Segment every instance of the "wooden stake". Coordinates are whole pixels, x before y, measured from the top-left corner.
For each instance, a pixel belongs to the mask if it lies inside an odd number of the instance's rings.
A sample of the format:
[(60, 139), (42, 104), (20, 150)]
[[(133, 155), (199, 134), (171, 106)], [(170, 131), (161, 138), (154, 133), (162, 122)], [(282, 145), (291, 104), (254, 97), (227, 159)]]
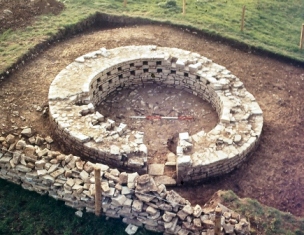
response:
[(98, 167), (94, 168), (95, 176), (95, 214), (96, 216), (100, 216), (102, 210), (101, 199), (102, 201), (101, 189), (100, 172), (100, 168), (96, 168)]
[(124, 7), (128, 6), (127, 5), (127, 0), (124, 0)]
[(304, 24), (303, 22), (302, 26), (300, 40), (300, 49), (303, 49), (304, 33)]
[(242, 33), (244, 28), (244, 24), (245, 14), (246, 6), (243, 6), (242, 14), (241, 27), (241, 28)]
[(223, 234), (221, 232), (221, 216), (222, 212), (221, 208), (217, 207), (215, 210), (215, 222), (214, 233), (215, 235), (219, 235)]
[(185, 10), (186, 0), (183, 0), (183, 14), (182, 12), (183, 16), (185, 14)]

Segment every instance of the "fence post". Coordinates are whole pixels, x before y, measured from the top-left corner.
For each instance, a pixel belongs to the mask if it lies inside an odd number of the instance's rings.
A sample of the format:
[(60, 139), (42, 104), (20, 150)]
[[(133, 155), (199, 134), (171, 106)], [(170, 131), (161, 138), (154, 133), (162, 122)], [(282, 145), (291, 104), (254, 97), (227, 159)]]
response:
[(183, 0), (183, 14), (182, 12), (183, 16), (185, 14), (185, 10), (186, 0)]
[(215, 223), (214, 234), (217, 235), (221, 235), (221, 217), (222, 211), (220, 207), (217, 207), (215, 210)]
[(302, 26), (300, 40), (300, 49), (304, 48), (303, 47), (304, 35), (304, 24), (303, 22)]
[(242, 33), (244, 28), (244, 24), (245, 14), (246, 6), (243, 6), (242, 14), (241, 27), (241, 28)]
[(95, 178), (95, 214), (96, 216), (100, 216), (102, 210), (101, 199), (102, 201), (101, 189), (100, 172), (100, 168), (96, 167), (94, 168)]

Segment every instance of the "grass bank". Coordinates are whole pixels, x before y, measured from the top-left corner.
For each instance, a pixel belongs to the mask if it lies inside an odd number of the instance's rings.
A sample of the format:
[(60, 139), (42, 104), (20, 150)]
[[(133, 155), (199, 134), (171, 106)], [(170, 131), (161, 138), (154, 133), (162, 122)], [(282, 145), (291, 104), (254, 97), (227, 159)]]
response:
[[(57, 201), (48, 196), (42, 196), (34, 192), (25, 191), (19, 186), (0, 179), (0, 234), (37, 235), (90, 235), (94, 234), (105, 235), (125, 235), (124, 229), (127, 225), (122, 223), (121, 220), (115, 219), (106, 220), (105, 217), (97, 217), (93, 214), (85, 213), (82, 218), (75, 216), (75, 210), (65, 206), (62, 201)], [(290, 214), (281, 212), (279, 210), (261, 205), (258, 201), (246, 198), (242, 199), (238, 198), (232, 191), (220, 191), (218, 194), (222, 203), (245, 216), (251, 224), (251, 235), (263, 234), (268, 235), (304, 235), (304, 219), (298, 218)], [(136, 234), (139, 235), (156, 235), (156, 234), (140, 228)]]
[[(105, 235), (125, 235), (124, 229), (128, 226), (120, 221), (122, 220), (112, 219), (106, 220), (105, 217), (97, 217), (91, 213), (84, 213), (82, 218), (75, 216), (75, 210), (64, 205), (64, 202), (55, 200), (48, 196), (42, 196), (34, 192), (30, 192), (23, 189), (19, 186), (0, 179), (0, 234), (3, 235), (59, 235), (90, 235), (94, 234)], [(156, 235), (156, 233), (149, 232), (140, 227), (136, 235)]]
[[(299, 0), (187, 0), (186, 9), (186, 14), (182, 16), (182, 1), (168, 0), (129, 0), (125, 8), (122, 0), (60, 0), (65, 4), (66, 8), (58, 16), (50, 15), (44, 15), (37, 17), (35, 22), (30, 26), (16, 31), (8, 30), (4, 32), (0, 35), (0, 75), (4, 72), (37, 45), (48, 40), (63, 30), (72, 28), (78, 23), (99, 12), (124, 16), (139, 17), (161, 22), (165, 22), (177, 25), (190, 26), (193, 30), (197, 30), (212, 35), (218, 35), (230, 40), (246, 44), (250, 47), (266, 51), (298, 61), (304, 62), (304, 50), (299, 50), (299, 43), (301, 26), (304, 21), (304, 2)], [(240, 24), (242, 12), (242, 7), (246, 4), (245, 27), (243, 32), (240, 31)]]
[(304, 235), (304, 219), (296, 217), (289, 213), (282, 212), (274, 208), (265, 206), (261, 204), (256, 200), (248, 198), (241, 199), (236, 196), (233, 192), (229, 190), (230, 191), (220, 191), (219, 193), (221, 200), (225, 205), (246, 217), (251, 224), (251, 234), (254, 235), (262, 234), (267, 235)]

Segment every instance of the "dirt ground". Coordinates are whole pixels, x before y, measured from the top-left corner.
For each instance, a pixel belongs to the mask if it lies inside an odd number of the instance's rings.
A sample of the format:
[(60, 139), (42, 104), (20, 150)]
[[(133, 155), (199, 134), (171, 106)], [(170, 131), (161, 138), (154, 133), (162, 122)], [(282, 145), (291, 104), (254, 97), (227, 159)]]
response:
[[(144, 142), (148, 148), (148, 153), (149, 163), (165, 163), (167, 159), (166, 155), (171, 151), (176, 152), (177, 141), (178, 133), (187, 132), (191, 135), (203, 130), (208, 132), (215, 127), (218, 121), (218, 117), (216, 111), (212, 108), (211, 104), (198, 97), (183, 90), (179, 90), (172, 88), (167, 88), (153, 83), (137, 89), (124, 89), (118, 92), (114, 92), (103, 102), (97, 107), (98, 111), (110, 119), (127, 124), (129, 129), (145, 132), (145, 137)], [(178, 117), (181, 119), (158, 119), (158, 117)], [(133, 117), (147, 117), (142, 119)]]
[(0, 0), (0, 33), (8, 29), (12, 29), (21, 28), (30, 25), (36, 17), (42, 14), (59, 14), (64, 7), (64, 4), (55, 0)]
[[(145, 25), (138, 27), (128, 27), (88, 32), (52, 46), (17, 71), (9, 78), (0, 83), (0, 134), (19, 133), (21, 127), (32, 126), (35, 131), (44, 137), (50, 132), (48, 119), (42, 115), (41, 111), (46, 104), (49, 86), (57, 73), (74, 60), (78, 56), (102, 47), (113, 48), (120, 46), (154, 44), (160, 46), (176, 47), (196, 52), (211, 59), (218, 64), (225, 66), (243, 81), (247, 90), (255, 96), (264, 113), (264, 127), (259, 147), (244, 165), (230, 174), (208, 183), (204, 183), (194, 186), (185, 186), (174, 189), (193, 203), (204, 204), (214, 192), (220, 189), (230, 189), (236, 192), (239, 196), (255, 198), (264, 204), (304, 217), (304, 197), (303, 193), (304, 185), (304, 163), (303, 154), (304, 110), (303, 106), (304, 88), (304, 69), (268, 58), (255, 55), (250, 52), (243, 52), (229, 46), (216, 41), (211, 41), (189, 32), (162, 26)], [(178, 107), (180, 105), (178, 101), (174, 106)]]

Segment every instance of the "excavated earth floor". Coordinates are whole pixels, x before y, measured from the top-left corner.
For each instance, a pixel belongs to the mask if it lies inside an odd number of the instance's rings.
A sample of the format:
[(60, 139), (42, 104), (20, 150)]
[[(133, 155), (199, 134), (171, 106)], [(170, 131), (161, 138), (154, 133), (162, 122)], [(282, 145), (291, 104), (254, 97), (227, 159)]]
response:
[[(148, 148), (149, 163), (160, 163), (164, 164), (166, 161), (166, 155), (171, 151), (176, 153), (177, 138), (179, 133), (187, 132), (191, 135), (203, 130), (208, 132), (215, 127), (218, 121), (218, 117), (216, 112), (208, 102), (198, 97), (183, 90), (178, 90), (173, 88), (169, 88), (154, 84), (144, 86), (137, 89), (124, 89), (117, 92), (113, 92), (107, 99), (98, 106), (97, 110), (107, 118), (127, 124), (130, 129), (145, 132), (145, 137), (144, 142)], [(159, 119), (159, 117), (172, 118), (177, 117), (181, 119)]]
[[(193, 203), (204, 204), (214, 192), (220, 189), (230, 189), (236, 192), (239, 196), (254, 198), (267, 205), (272, 206), (284, 211), (288, 211), (299, 216), (304, 216), (304, 196), (301, 190), (304, 186), (304, 161), (303, 157), (304, 109), (302, 100), (304, 95), (304, 69), (272, 59), (256, 55), (250, 51), (244, 52), (216, 41), (211, 41), (198, 36), (193, 32), (163, 26), (149, 25), (92, 31), (53, 45), (37, 57), (22, 67), (8, 78), (0, 83), (0, 134), (4, 136), (10, 133), (20, 133), (20, 127), (31, 126), (40, 136), (47, 136), (51, 131), (48, 118), (42, 113), (47, 105), (48, 90), (51, 82), (61, 70), (79, 56), (102, 47), (113, 48), (121, 46), (154, 44), (159, 46), (174, 47), (196, 52), (211, 59), (215, 62), (226, 67), (243, 82), (247, 90), (255, 96), (264, 113), (264, 128), (259, 146), (246, 163), (241, 167), (230, 174), (214, 180), (194, 186), (186, 185), (175, 189), (184, 197), (188, 199)], [(172, 100), (172, 107), (181, 108), (182, 99)], [(206, 122), (210, 119), (217, 121), (216, 115), (211, 118), (207, 116), (201, 118)], [(191, 97), (184, 97), (186, 103)], [(68, 146), (63, 151), (68, 152)], [(209, 125), (215, 125), (210, 122), (205, 128)]]

